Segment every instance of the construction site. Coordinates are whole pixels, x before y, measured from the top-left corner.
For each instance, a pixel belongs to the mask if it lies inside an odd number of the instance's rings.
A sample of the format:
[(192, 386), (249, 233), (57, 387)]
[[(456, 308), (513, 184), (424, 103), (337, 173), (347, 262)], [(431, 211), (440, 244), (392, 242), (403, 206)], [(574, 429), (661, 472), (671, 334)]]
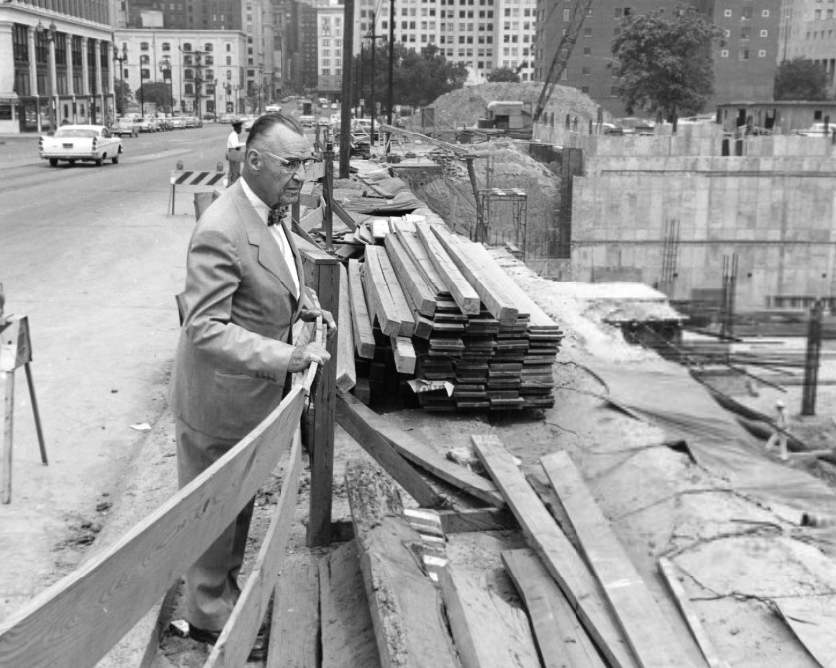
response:
[[(785, 135), (738, 137), (716, 124), (658, 128), (654, 135), (605, 135), (594, 102), (574, 89), (538, 84), (486, 84), (448, 93), (403, 128), (383, 124), (369, 160), (351, 159), (349, 178), (338, 177), (334, 136), (316, 132), (322, 172), (306, 183), (291, 216), (307, 283), (338, 322), (329, 362), (298, 375), (283, 401), (251, 433), (190, 484), (177, 489), (170, 416), (149, 427), (106, 525), (80, 564), (0, 618), (0, 666), (48, 666), (244, 666), (259, 627), (269, 629), (268, 668), (692, 666), (836, 666), (836, 412), (836, 362), (830, 336), (836, 284), (836, 205), (829, 179), (836, 170), (836, 150), (828, 138)], [(197, 643), (182, 628), (181, 575), (253, 496), (256, 500), (238, 604), (214, 646)], [(530, 139), (478, 131), (478, 121), (495, 100), (522, 100), (533, 107)], [(1, 319), (4, 375), (30, 363), (26, 322)], [(324, 340), (322, 323), (298, 323), (293, 343)], [(11, 445), (3, 476), (4, 503), (11, 503)], [(175, 176), (169, 202), (175, 214)]]

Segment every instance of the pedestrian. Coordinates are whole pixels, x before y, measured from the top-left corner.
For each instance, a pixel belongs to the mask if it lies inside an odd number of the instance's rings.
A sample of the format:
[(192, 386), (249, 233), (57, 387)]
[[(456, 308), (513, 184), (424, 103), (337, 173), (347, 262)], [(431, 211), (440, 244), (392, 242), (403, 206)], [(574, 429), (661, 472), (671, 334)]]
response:
[(241, 141), (240, 136), (242, 130), (243, 124), (241, 120), (236, 118), (231, 122), (232, 128), (227, 138), (226, 147), (226, 158), (229, 164), (228, 177), (227, 186), (231, 186), (240, 176), (241, 168), (244, 158), (245, 143)]
[(775, 425), (777, 427), (767, 441), (765, 448), (767, 452), (771, 451), (773, 447), (777, 445), (779, 450), (779, 458), (783, 461), (788, 460), (787, 441), (786, 431), (788, 424), (785, 405), (781, 399), (776, 401), (776, 409), (777, 415)]
[[(242, 176), (212, 203), (196, 224), (187, 252), (185, 291), (177, 297), (184, 314), (173, 372), (171, 402), (175, 418), (179, 485), (186, 485), (244, 437), (278, 405), (289, 388), (289, 373), (303, 371), (312, 363), (326, 363), (330, 357), (323, 344), (292, 345), (291, 328), (295, 320), (311, 321), (321, 315), (331, 337), (337, 331), (331, 314), (313, 306), (305, 288), (300, 257), (285, 220), (287, 207), (298, 198), (303, 181), (303, 166), (311, 160), (312, 148), (296, 120), (278, 113), (261, 116), (252, 127), (245, 146)], [(229, 617), (240, 591), (236, 578), (242, 565), (253, 501), (190, 568), (185, 576), (185, 614), (191, 638), (213, 644)], [(261, 633), (250, 655), (255, 659), (264, 654), (265, 639)]]

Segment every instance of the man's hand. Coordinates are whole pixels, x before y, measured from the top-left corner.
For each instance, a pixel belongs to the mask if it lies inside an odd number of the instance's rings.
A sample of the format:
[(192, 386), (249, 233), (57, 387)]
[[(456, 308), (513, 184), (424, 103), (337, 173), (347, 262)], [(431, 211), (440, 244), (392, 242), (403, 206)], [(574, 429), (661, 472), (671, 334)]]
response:
[(321, 316), (324, 323), (327, 329), (327, 337), (329, 338), (335, 334), (337, 330), (337, 326), (331, 313), (325, 309), (303, 307), (303, 308), (300, 312), (300, 318), (302, 321), (309, 322), (315, 321), (317, 317)]
[(315, 362), (321, 365), (330, 359), (330, 355), (323, 346), (315, 343), (309, 343), (302, 346), (296, 347), (291, 355), (288, 367), (289, 372), (294, 373), (306, 370), (310, 364)]

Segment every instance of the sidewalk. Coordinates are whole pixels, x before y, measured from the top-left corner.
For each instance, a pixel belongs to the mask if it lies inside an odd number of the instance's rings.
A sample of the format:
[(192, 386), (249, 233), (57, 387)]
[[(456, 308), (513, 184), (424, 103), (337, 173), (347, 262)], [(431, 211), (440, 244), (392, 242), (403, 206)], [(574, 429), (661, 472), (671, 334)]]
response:
[(38, 141), (39, 135), (35, 134), (28, 134), (26, 135), (0, 135), (0, 169), (5, 169), (19, 166), (30, 165), (41, 160), (38, 154)]

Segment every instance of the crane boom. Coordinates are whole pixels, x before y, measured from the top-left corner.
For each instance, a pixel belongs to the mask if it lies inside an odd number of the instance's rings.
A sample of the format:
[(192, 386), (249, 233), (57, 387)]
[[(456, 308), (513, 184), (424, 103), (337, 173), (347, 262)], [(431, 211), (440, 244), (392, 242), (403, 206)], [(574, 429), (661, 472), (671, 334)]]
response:
[(568, 24), (559, 42), (547, 74), (532, 117), (533, 122), (537, 122), (540, 118), (551, 95), (554, 87), (565, 69), (574, 46), (576, 42), (582, 26), (593, 0), (575, 0), (571, 10)]

